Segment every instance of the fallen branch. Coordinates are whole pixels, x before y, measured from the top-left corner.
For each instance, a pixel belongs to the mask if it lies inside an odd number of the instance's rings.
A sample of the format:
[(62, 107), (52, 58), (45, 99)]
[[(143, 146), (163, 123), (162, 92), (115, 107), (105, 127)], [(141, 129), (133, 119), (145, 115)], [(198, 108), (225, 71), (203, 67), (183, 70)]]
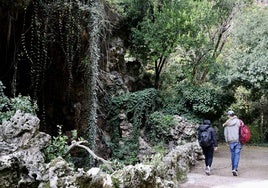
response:
[(106, 160), (98, 156), (88, 147), (82, 144), (87, 144), (88, 142), (84, 140), (85, 141), (78, 141), (78, 142), (74, 140), (68, 148), (67, 153), (66, 151), (65, 156), (75, 147), (79, 147), (84, 149), (95, 159), (102, 162), (109, 170), (113, 172), (114, 170), (112, 169), (111, 164), (112, 162)]

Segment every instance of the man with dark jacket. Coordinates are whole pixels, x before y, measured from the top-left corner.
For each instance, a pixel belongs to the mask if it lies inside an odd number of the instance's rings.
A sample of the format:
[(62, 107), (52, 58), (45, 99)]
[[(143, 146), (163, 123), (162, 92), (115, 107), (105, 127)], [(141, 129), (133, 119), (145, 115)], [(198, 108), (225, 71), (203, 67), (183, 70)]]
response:
[[(204, 155), (205, 157), (205, 166), (206, 164), (205, 173), (210, 176), (210, 172), (214, 154), (214, 151), (216, 151), (218, 146), (217, 142), (216, 135), (214, 128), (212, 128), (210, 120), (204, 120), (203, 124), (199, 126), (198, 131), (198, 140), (201, 147)], [(204, 134), (208, 139), (209, 137), (208, 144), (204, 144), (202, 143), (204, 139)], [(203, 132), (207, 130), (208, 136), (205, 135), (207, 134)]]

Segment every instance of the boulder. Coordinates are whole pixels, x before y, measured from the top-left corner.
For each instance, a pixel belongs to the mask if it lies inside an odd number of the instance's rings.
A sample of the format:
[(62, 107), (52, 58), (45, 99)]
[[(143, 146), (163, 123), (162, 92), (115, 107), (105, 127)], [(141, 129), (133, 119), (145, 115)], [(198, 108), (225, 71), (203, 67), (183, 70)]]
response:
[(40, 151), (47, 146), (50, 142), (51, 137), (47, 134), (39, 132), (39, 120), (37, 117), (30, 114), (25, 114), (19, 111), (17, 111), (13, 117), (9, 121), (5, 121), (0, 127), (0, 166), (0, 187), (7, 187), (7, 185), (21, 185), (34, 183), (42, 180), (42, 172), (45, 168), (44, 164), (44, 158), (43, 153)]

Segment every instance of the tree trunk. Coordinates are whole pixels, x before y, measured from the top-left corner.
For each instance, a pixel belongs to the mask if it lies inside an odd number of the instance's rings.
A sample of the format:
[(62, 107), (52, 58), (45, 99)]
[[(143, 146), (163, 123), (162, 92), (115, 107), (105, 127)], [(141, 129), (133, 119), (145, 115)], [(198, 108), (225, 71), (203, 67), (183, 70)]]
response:
[(164, 66), (164, 65), (166, 62), (167, 58), (166, 58), (162, 56), (161, 55), (160, 59), (155, 61), (155, 81), (154, 85), (155, 89), (159, 89), (160, 75)]

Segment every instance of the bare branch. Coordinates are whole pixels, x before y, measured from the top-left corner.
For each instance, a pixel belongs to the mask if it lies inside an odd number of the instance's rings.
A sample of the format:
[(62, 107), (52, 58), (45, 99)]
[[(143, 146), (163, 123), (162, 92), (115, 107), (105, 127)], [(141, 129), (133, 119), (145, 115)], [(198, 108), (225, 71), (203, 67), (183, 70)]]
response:
[(111, 166), (111, 164), (112, 162), (106, 160), (98, 156), (88, 147), (82, 144), (87, 144), (88, 142), (84, 140), (85, 141), (75, 141), (75, 140), (71, 142), (73, 143), (69, 146), (67, 151), (65, 155), (66, 156), (73, 148), (78, 147), (85, 149), (94, 159), (98, 159), (97, 160), (102, 162), (109, 170), (113, 172), (114, 171)]

